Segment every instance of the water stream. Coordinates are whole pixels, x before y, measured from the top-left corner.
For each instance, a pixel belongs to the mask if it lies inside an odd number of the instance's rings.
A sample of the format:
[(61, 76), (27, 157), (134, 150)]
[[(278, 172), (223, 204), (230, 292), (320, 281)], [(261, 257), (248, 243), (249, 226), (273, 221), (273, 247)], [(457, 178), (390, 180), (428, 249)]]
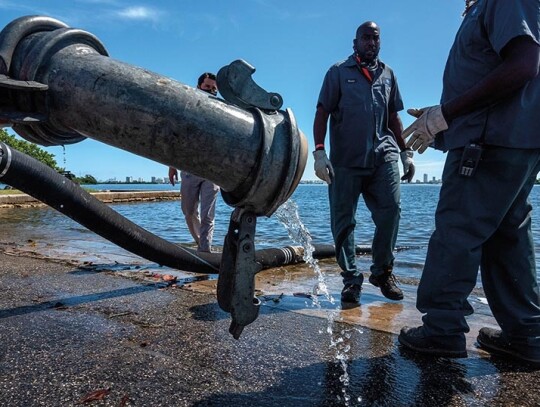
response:
[(314, 286), (311, 293), (312, 306), (322, 311), (323, 303), (327, 302), (331, 305), (326, 313), (327, 317), (326, 330), (320, 330), (319, 333), (328, 333), (330, 342), (329, 348), (333, 353), (334, 358), (340, 366), (342, 370), (339, 380), (342, 385), (341, 391), (337, 395), (338, 400), (348, 407), (351, 406), (351, 396), (349, 393), (350, 378), (348, 370), (348, 364), (349, 360), (348, 353), (350, 350), (349, 340), (352, 334), (346, 329), (341, 328), (339, 332), (334, 332), (335, 324), (335, 320), (341, 309), (339, 305), (335, 306), (336, 301), (329, 291), (326, 282), (326, 277), (324, 272), (320, 268), (317, 260), (313, 258), (314, 247), (312, 244), (312, 238), (308, 230), (300, 219), (296, 203), (289, 199), (286, 203), (279, 207), (275, 214), (276, 218), (284, 225), (288, 233), (290, 239), (304, 248), (303, 260), (311, 267), (316, 274), (317, 278), (317, 282)]

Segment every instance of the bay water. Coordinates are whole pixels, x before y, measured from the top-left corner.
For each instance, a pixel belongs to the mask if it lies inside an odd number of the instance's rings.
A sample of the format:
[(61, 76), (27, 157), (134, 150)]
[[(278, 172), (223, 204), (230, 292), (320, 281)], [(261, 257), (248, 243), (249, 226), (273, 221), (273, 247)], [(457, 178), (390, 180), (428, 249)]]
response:
[[(33, 208), (0, 208), (0, 242), (34, 241), (45, 244), (53, 251), (79, 257), (86, 253), (120, 253), (118, 247), (73, 221), (66, 216), (48, 207)], [(397, 243), (397, 248), (407, 248), (396, 252), (395, 268), (398, 276), (416, 279), (420, 277), (430, 236), (434, 228), (434, 214), (441, 185), (431, 184), (402, 184), (401, 220)], [(172, 242), (190, 245), (194, 244), (185, 224), (179, 201), (164, 201), (162, 202), (128, 203), (111, 204), (112, 208), (135, 223), (160, 237)], [(319, 184), (300, 184), (290, 199), (295, 202), (301, 220), (310, 234), (313, 244), (332, 244), (327, 186)], [(286, 229), (276, 216), (258, 218), (255, 243), (257, 249), (298, 245), (292, 241)], [(368, 211), (361, 198), (357, 212), (356, 245), (370, 245), (374, 228)], [(218, 249), (222, 244), (227, 230), (232, 208), (225, 204), (220, 195), (216, 210), (214, 245)], [(167, 184), (99, 184), (88, 187), (98, 190), (179, 190), (178, 186), (174, 187)], [(530, 197), (534, 210), (532, 226), (536, 253), (540, 255), (540, 186), (535, 186)], [(358, 264), (362, 270), (369, 271), (370, 256), (358, 256)], [(126, 261), (130, 262), (130, 255), (126, 252)]]

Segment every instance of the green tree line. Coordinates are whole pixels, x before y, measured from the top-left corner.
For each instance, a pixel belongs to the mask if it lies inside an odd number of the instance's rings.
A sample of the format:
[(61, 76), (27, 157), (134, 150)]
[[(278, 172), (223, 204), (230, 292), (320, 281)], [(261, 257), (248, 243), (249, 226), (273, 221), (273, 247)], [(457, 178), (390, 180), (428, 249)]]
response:
[(2, 142), (22, 153), (23, 153), (32, 157), (57, 171), (61, 171), (62, 169), (58, 167), (57, 163), (54, 157), (54, 155), (47, 152), (42, 149), (35, 144), (24, 140), (19, 140), (13, 135), (9, 135), (4, 129), (0, 129), (0, 142)]
[[(54, 155), (44, 150), (34, 143), (19, 139), (12, 135), (8, 134), (6, 130), (0, 128), (0, 141), (20, 152), (25, 154), (37, 160), (55, 170), (61, 173), (71, 174), (64, 168), (59, 167)], [(69, 177), (74, 181), (80, 184), (97, 184), (97, 180), (92, 175), (88, 174), (82, 177)]]

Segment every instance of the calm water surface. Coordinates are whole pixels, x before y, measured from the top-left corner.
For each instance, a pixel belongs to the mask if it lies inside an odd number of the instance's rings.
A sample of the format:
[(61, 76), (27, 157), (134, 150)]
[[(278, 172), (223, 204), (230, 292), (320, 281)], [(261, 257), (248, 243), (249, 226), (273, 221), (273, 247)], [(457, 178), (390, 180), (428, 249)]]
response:
[[(106, 259), (108, 254), (125, 257), (127, 262), (142, 261), (138, 257), (126, 252), (63, 215), (48, 207), (38, 208), (16, 208), (0, 209), (0, 221), (2, 225), (0, 241), (17, 243), (31, 240), (41, 247), (46, 246), (49, 251), (80, 258), (97, 254)], [(396, 266), (399, 270), (399, 275), (417, 278), (421, 273), (429, 237), (434, 228), (434, 213), (438, 197), (440, 185), (402, 185), (402, 216), (397, 243), (397, 247), (412, 246), (420, 248), (399, 251), (396, 255)], [(113, 204), (112, 208), (135, 223), (155, 234), (174, 243), (193, 244), (182, 215), (179, 201)], [(314, 243), (332, 243), (329, 221), (327, 189), (326, 185), (313, 185), (301, 184), (291, 198), (297, 204), (301, 220), (309, 231)], [(256, 248), (279, 247), (293, 244), (284, 227), (275, 217), (257, 219)], [(369, 213), (360, 199), (357, 215), (356, 242), (360, 245), (369, 245), (373, 234), (373, 227)], [(219, 197), (216, 212), (216, 224), (214, 238), (214, 246), (221, 246), (226, 233), (232, 209)], [(533, 229), (537, 254), (540, 247), (540, 186), (535, 186), (530, 198), (534, 208)], [(165, 190), (179, 190), (169, 185), (111, 185), (102, 184), (91, 187), (96, 189)], [(360, 256), (357, 261), (363, 270), (369, 271), (370, 260), (368, 256)]]

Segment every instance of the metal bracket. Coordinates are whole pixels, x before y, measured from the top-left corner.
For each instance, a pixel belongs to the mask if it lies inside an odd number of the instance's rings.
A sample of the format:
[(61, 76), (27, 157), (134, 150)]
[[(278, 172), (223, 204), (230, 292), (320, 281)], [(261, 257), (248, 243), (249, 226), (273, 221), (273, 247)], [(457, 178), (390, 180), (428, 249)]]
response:
[[(0, 127), (11, 126), (15, 124), (34, 124), (47, 121), (47, 115), (37, 112), (25, 112), (21, 110), (14, 110), (11, 102), (8, 106), (0, 106)], [(42, 92), (48, 90), (48, 85), (33, 81), (16, 80), (4, 74), (0, 74), (0, 92), (3, 92), (2, 95), (8, 95), (8, 88), (12, 93), (23, 92), (31, 92), (35, 91)], [(5, 100), (2, 104), (6, 104)]]
[(283, 104), (283, 98), (277, 93), (271, 93), (266, 91), (255, 83), (251, 77), (256, 69), (244, 60), (237, 60), (219, 70), (216, 78), (219, 91), (225, 100), (245, 109), (255, 107), (260, 109), (272, 111), (279, 110)]
[[(21, 110), (14, 110), (11, 104), (8, 106), (0, 106), (0, 126), (12, 126), (15, 124), (34, 124), (47, 121), (47, 115), (37, 112), (25, 112)], [(48, 90), (48, 85), (33, 81), (16, 80), (4, 74), (0, 74), (0, 92), (4, 92), (7, 96), (8, 91), (2, 89), (8, 89), (15, 93), (20, 92), (31, 92), (35, 91), (42, 92)]]
[(262, 270), (262, 266), (255, 261), (255, 250), (254, 239), (256, 227), (256, 217), (253, 213), (237, 208), (232, 213), (228, 232), (225, 238), (218, 280), (217, 293), (218, 303), (223, 310), (231, 314), (232, 320), (229, 331), (235, 339), (239, 339), (244, 327), (253, 322), (258, 316), (261, 301), (255, 296), (255, 275)]
[(44, 91), (48, 90), (48, 85), (44, 84), (34, 81), (25, 81), (13, 79), (4, 74), (0, 74), (0, 87), (24, 91)]

